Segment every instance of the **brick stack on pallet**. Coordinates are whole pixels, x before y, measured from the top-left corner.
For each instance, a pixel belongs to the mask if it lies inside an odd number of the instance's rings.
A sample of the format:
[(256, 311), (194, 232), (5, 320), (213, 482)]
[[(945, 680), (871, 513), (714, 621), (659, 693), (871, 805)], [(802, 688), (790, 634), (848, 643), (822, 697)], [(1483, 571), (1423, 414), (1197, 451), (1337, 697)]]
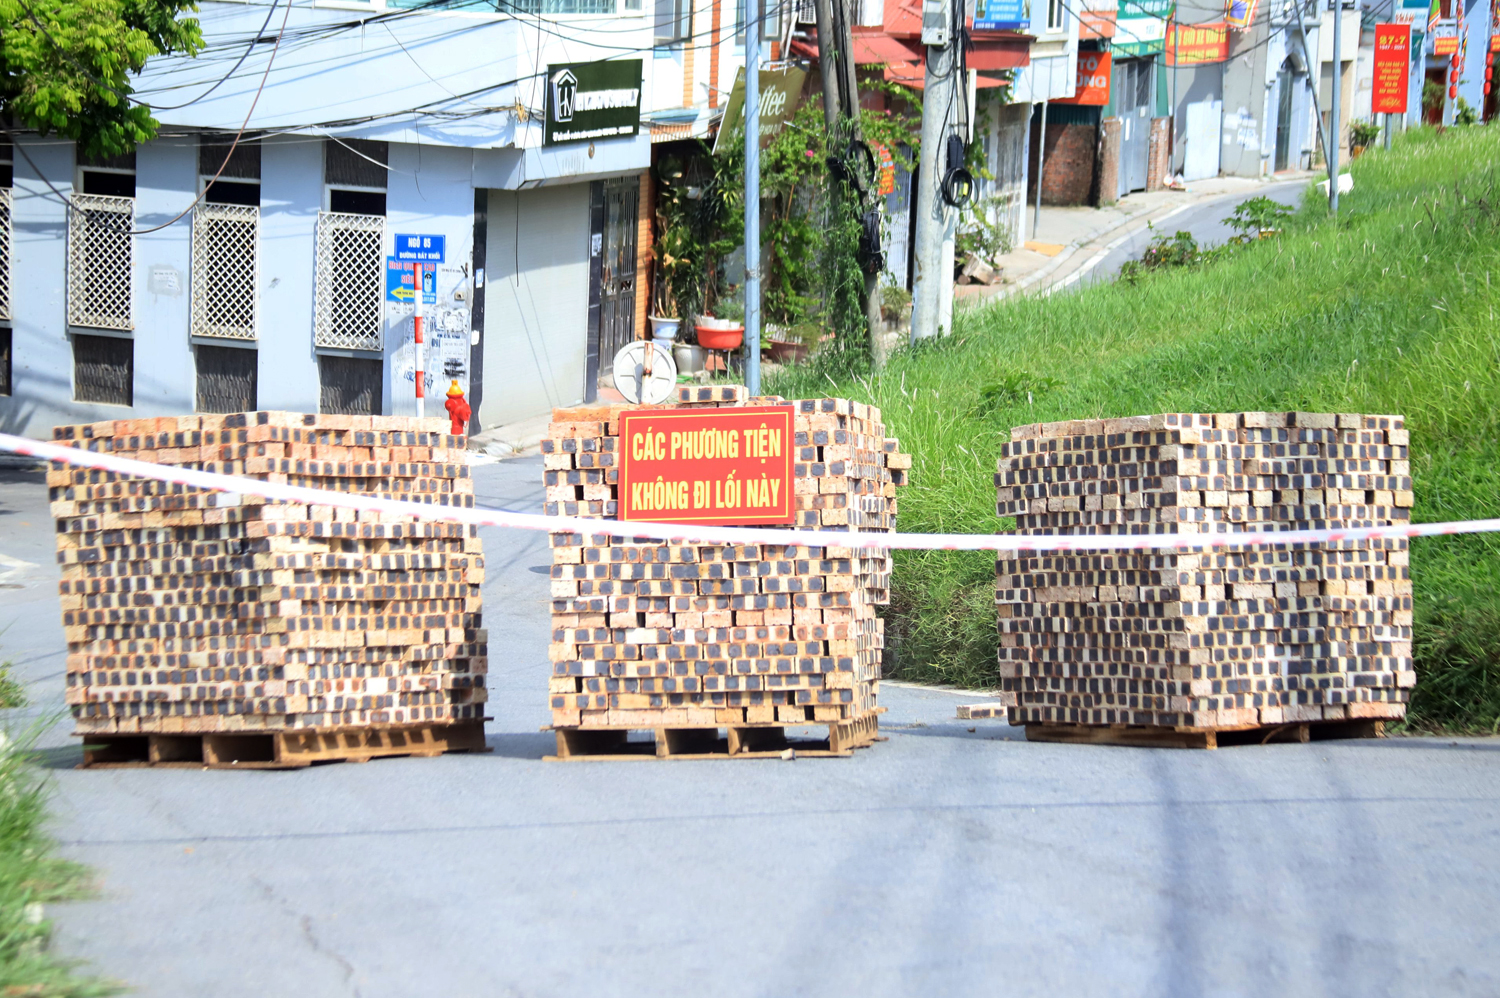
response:
[[(1173, 551), (1003, 552), (997, 562), (1000, 673), (1011, 724), (1027, 724), (1028, 738), (1211, 746), (1235, 740), (1225, 732), (1250, 732), (1237, 740), (1379, 734), (1385, 720), (1401, 718), (1415, 677), (1411, 655), (1412, 599), (1405, 539)], [(998, 463), (998, 511), (1024, 535), (1223, 533), (1388, 525), (1409, 522), (1412, 499), (1406, 431), (1401, 416), (1255, 413), (1172, 414), (1015, 427)]]
[[(839, 398), (785, 402), (779, 398), (748, 398), (743, 386), (680, 387), (674, 409), (789, 404), (794, 406), (795, 527), (810, 532), (808, 545), (670, 543), (562, 533), (552, 535), (552, 716), (560, 758), (629, 753), (626, 731), (651, 729), (656, 741), (639, 749), (662, 756), (781, 754), (787, 750), (786, 727), (827, 725), (827, 745), (802, 754), (846, 754), (876, 738), (883, 627), (874, 607), (889, 600), (890, 554), (838, 546), (833, 531), (888, 532), (896, 529), (896, 487), (904, 483), (910, 459), (885, 435), (879, 409)], [(615, 519), (619, 414), (649, 405), (555, 410), (544, 449), (547, 514)]]
[[(56, 464), (48, 476), (57, 533), (67, 658), (67, 699), (92, 762), (303, 765), (316, 760), (482, 749), (487, 653), (481, 622), (482, 553), (475, 527), (221, 493)], [(445, 434), (447, 420), (255, 412), (114, 421), (56, 428), (55, 441), (110, 455), (303, 487), (470, 508), (474, 493), (463, 440)]]

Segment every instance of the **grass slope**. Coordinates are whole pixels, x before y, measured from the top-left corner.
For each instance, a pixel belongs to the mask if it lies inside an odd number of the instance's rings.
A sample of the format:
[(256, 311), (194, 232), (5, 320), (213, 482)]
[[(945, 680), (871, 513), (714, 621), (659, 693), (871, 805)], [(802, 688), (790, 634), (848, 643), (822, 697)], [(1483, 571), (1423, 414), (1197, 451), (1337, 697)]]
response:
[[(897, 356), (877, 378), (837, 385), (836, 393), (878, 404), (916, 463), (900, 499), (902, 531), (995, 531), (993, 473), (1010, 427), (1021, 423), (1177, 411), (1289, 410), (1404, 414), (1411, 432), (1417, 521), (1500, 517), (1500, 327), (1496, 324), (1500, 252), (1500, 128), (1412, 132), (1389, 152), (1374, 150), (1354, 163), (1355, 185), (1336, 220), (1311, 196), (1280, 239), (1262, 241), (1201, 270), (1154, 273), (1137, 285), (1112, 284), (1052, 297), (1023, 298), (958, 313), (953, 337)], [(1420, 681), (1411, 714), (1421, 722), (1471, 728), (1500, 724), (1500, 544), (1487, 536), (1417, 540), (1411, 555), (1417, 606), (1415, 641)], [(898, 553), (888, 620), (893, 676), (971, 686), (995, 685), (994, 560), (985, 554)], [(766, 387), (789, 398), (830, 392), (829, 379), (804, 368), (778, 374)]]
[[(90, 885), (87, 871), (77, 864), (55, 857), (53, 844), (44, 831), (46, 792), (45, 778), (28, 760), (29, 735), (14, 742), (0, 729), (0, 996), (7, 998), (90, 998), (121, 993), (119, 984), (76, 974), (73, 963), (58, 958), (46, 950), (52, 929), (45, 917), (44, 904), (86, 896)], [(22, 691), (0, 662), (0, 710), (23, 706)]]

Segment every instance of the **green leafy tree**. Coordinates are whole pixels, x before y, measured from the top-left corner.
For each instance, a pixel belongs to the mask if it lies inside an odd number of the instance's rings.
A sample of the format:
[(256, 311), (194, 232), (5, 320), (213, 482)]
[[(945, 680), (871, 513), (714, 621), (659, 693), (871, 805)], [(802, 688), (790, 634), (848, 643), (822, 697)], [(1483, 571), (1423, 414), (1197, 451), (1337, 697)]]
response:
[(193, 0), (0, 0), (0, 109), (16, 126), (77, 141), (84, 156), (116, 156), (155, 136), (159, 127), (149, 108), (131, 99), (133, 75), (140, 72), (150, 57), (167, 54), (195, 55), (203, 45), (200, 26), (196, 18), (180, 16), (198, 9)]

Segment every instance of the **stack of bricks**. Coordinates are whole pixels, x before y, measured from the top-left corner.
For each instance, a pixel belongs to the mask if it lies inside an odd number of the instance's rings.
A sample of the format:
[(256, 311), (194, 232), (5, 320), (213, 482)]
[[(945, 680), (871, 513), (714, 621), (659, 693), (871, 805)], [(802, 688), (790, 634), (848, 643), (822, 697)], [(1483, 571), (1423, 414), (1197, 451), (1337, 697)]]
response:
[[(875, 606), (889, 601), (889, 552), (853, 550), (830, 537), (805, 545), (673, 543), (560, 533), (552, 535), (552, 626), (550, 700), (554, 727), (626, 729), (818, 724), (874, 719), (884, 638)], [(684, 387), (672, 409), (791, 404), (794, 408), (795, 527), (810, 532), (890, 532), (896, 528), (896, 487), (904, 483), (911, 461), (885, 433), (879, 409), (839, 398), (788, 402), (776, 397), (751, 397), (739, 386)], [(544, 450), (547, 514), (615, 519), (619, 415), (650, 405), (555, 410)]]
[[(67, 697), (80, 734), (196, 734), (483, 722), (487, 652), (481, 621), (482, 552), (475, 527), (325, 506), (278, 502), (55, 464), (48, 477), (57, 534), (67, 658)], [(473, 491), (463, 439), (446, 435), (447, 420), (256, 412), (114, 421), (56, 428), (56, 442), (116, 456), (297, 486), (439, 505), (473, 507)]]
[[(1415, 677), (1411, 656), (1412, 600), (1405, 539), (1171, 551), (1003, 552), (997, 563), (1000, 674), (1012, 724), (1137, 725), (1224, 729), (1306, 722), (1401, 718)], [(1038, 535), (1209, 534), (1386, 525), (1408, 523), (1412, 498), (1406, 431), (1401, 416), (1254, 413), (1172, 414), (1015, 427), (996, 474), (999, 516), (1015, 518), (1017, 533)]]

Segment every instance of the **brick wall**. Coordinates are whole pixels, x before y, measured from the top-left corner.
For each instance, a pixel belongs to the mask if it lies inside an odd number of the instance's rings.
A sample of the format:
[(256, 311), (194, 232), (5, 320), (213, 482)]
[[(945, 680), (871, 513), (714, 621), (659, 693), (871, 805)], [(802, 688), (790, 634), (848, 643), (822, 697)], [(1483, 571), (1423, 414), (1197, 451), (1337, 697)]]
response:
[(1149, 140), (1147, 191), (1159, 190), (1165, 187), (1169, 179), (1170, 165), (1170, 131), (1171, 117), (1166, 116), (1152, 119)]
[(1103, 205), (1113, 204), (1117, 201), (1122, 133), (1122, 121), (1118, 118), (1108, 118), (1101, 122), (1102, 141), (1100, 147), (1100, 157), (1098, 181), (1098, 204)]
[[(1049, 122), (1046, 134), (1046, 157), (1043, 166), (1043, 204), (1058, 205), (1077, 205), (1090, 203), (1092, 193), (1097, 149), (1097, 127), (1091, 124)], [(1040, 124), (1038, 119), (1032, 123), (1031, 149), (1028, 176), (1028, 201), (1034, 203), (1035, 197)]]

